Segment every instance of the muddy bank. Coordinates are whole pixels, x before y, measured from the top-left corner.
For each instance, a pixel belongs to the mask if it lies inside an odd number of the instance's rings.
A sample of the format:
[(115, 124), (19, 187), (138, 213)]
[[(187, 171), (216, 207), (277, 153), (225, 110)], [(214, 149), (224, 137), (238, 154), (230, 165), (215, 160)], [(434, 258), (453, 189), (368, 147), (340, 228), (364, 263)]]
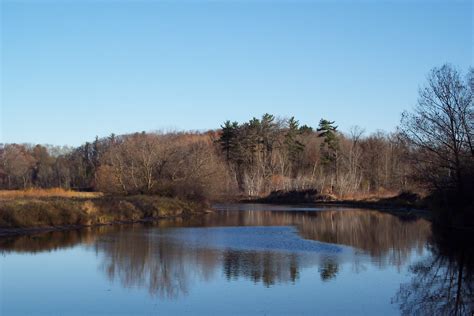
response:
[(290, 191), (274, 191), (267, 196), (262, 198), (252, 199), (246, 199), (241, 202), (252, 203), (279, 204), (330, 206), (341, 206), (345, 207), (384, 210), (395, 212), (407, 212), (428, 213), (426, 201), (416, 194), (407, 192), (400, 193), (399, 195), (391, 197), (385, 197), (356, 200), (357, 199), (340, 199), (332, 195), (327, 195), (319, 194), (317, 190), (309, 189), (310, 190)]

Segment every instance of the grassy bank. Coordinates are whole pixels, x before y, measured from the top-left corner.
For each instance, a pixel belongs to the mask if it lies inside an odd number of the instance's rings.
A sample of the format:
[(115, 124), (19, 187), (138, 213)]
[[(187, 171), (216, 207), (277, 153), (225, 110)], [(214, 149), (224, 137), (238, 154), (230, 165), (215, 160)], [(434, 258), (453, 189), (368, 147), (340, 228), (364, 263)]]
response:
[(276, 191), (265, 197), (256, 199), (246, 200), (246, 202), (252, 202), (278, 204), (306, 204), (329, 205), (337, 205), (349, 207), (377, 209), (392, 210), (419, 210), (426, 209), (427, 205), (425, 200), (415, 193), (403, 192), (398, 194), (361, 196), (347, 197), (339, 197), (332, 195), (324, 195), (320, 194), (315, 190), (303, 190), (299, 191)]
[(138, 195), (134, 196), (109, 196), (98, 193), (89, 193), (66, 191), (61, 190), (48, 192), (44, 190), (34, 191), (0, 191), (0, 235), (10, 232), (16, 232), (26, 229), (62, 228), (101, 225), (125, 222), (133, 222), (188, 215), (204, 211), (205, 207), (203, 204), (166, 197)]

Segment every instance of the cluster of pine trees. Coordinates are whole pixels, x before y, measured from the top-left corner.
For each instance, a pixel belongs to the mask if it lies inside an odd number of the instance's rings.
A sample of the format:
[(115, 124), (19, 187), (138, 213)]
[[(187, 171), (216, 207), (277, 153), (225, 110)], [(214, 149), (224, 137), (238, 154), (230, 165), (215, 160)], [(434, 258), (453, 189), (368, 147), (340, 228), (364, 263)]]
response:
[(260, 119), (254, 118), (247, 122), (240, 124), (236, 122), (226, 121), (221, 127), (219, 142), (232, 180), (239, 192), (249, 196), (261, 196), (276, 190), (298, 190), (314, 188), (321, 192), (340, 195), (377, 192), (389, 190), (394, 191), (408, 189), (410, 185), (408, 180), (409, 164), (404, 157), (409, 149), (406, 143), (396, 134), (385, 134), (381, 132), (363, 138), (363, 129), (353, 128), (349, 136), (339, 132), (335, 122), (321, 119), (316, 129), (299, 123), (294, 117), (287, 119), (278, 119), (269, 114), (264, 114)]

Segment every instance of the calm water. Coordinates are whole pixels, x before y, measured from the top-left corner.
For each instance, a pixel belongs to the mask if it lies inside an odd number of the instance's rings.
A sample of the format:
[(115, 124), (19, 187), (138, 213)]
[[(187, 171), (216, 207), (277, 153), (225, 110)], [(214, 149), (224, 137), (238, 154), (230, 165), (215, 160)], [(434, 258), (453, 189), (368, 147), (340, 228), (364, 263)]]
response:
[[(292, 208), (287, 206), (219, 205), (215, 214), (188, 220), (168, 220), (153, 224), (140, 224), (50, 233), (27, 237), (0, 239), (0, 311), (2, 315), (221, 315), (397, 315), (401, 313), (440, 314), (454, 310), (468, 314), (473, 305), (472, 273), (454, 277), (456, 271), (465, 271), (456, 260), (443, 254), (433, 242), (430, 224), (426, 220), (415, 218), (400, 218), (389, 214), (367, 210)], [(446, 275), (451, 282), (442, 282)], [(448, 296), (442, 291), (452, 291)]]

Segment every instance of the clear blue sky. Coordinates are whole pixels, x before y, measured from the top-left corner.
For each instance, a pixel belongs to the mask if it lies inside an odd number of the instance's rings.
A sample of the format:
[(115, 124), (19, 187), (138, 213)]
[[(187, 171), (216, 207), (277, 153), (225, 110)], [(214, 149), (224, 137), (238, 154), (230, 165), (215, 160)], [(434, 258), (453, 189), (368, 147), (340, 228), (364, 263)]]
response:
[(218, 1), (175, 1), (61, 0), (51, 1), (25, 0), (21, 1), (1, 0), (1, 127), (0, 142), (25, 142), (78, 145), (97, 136), (163, 129), (216, 129), (225, 119), (244, 121), (267, 112), (280, 116), (296, 116), (302, 123), (315, 126), (322, 117), (336, 121), (342, 131), (347, 131), (352, 125), (360, 125), (370, 132), (381, 129), (391, 132), (399, 122), (400, 113), (416, 104), (418, 88), (431, 68), (449, 62), (465, 71), (473, 62), (473, 2), (437, 1), (272, 1), (268, 0)]

